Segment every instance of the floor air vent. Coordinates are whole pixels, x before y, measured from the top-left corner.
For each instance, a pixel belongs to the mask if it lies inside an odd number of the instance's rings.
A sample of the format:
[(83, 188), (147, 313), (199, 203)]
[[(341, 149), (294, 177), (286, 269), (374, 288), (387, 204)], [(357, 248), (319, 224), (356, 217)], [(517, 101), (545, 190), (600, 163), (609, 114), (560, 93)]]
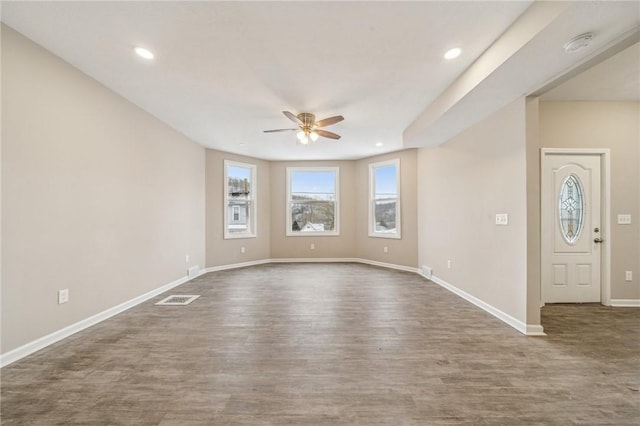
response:
[(190, 304), (201, 295), (171, 295), (160, 301), (155, 304), (156, 305), (182, 306)]

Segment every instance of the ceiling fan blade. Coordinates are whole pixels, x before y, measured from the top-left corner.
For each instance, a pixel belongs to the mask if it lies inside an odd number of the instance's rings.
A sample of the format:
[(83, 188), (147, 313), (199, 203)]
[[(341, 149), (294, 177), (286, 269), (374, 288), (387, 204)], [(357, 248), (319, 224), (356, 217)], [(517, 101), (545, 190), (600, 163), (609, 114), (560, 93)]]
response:
[(293, 131), (300, 130), (297, 128), (293, 128), (289, 129), (281, 129), (265, 130), (262, 132), (267, 133), (278, 132), (289, 131)]
[(337, 123), (344, 120), (344, 117), (339, 115), (340, 116), (335, 116), (327, 118), (326, 118), (315, 123), (316, 128), (317, 127), (323, 127)]
[(296, 116), (296, 115), (288, 111), (283, 111), (283, 114), (289, 118), (290, 120), (299, 125), (305, 124)]
[(314, 131), (314, 132), (323, 137), (332, 139), (336, 139), (336, 140), (341, 138), (341, 136), (337, 134), (327, 131), (319, 129), (315, 130)]

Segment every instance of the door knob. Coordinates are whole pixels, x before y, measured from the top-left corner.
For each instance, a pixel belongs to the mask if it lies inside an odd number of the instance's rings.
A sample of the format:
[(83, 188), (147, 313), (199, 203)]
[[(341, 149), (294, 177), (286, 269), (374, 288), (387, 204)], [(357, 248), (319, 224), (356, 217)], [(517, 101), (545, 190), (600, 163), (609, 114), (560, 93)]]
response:
[(594, 241), (594, 243), (601, 243), (604, 241), (600, 238), (595, 238)]

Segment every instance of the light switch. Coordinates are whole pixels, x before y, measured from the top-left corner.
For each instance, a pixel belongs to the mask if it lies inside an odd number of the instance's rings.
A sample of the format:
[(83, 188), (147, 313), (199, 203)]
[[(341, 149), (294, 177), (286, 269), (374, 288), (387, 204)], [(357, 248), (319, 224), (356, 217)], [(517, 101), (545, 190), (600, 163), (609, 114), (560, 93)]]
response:
[(631, 215), (629, 214), (618, 214), (617, 217), (617, 223), (620, 224), (631, 224)]
[(508, 215), (507, 213), (503, 213), (501, 214), (496, 214), (495, 221), (496, 225), (508, 225)]
[(69, 289), (58, 290), (58, 304), (60, 304), (67, 303), (69, 300)]

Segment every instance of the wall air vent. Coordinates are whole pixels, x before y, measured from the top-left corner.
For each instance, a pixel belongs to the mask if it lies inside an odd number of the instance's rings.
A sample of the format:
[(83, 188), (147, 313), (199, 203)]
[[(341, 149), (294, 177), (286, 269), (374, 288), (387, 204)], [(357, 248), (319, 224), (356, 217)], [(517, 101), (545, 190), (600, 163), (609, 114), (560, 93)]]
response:
[(196, 265), (188, 268), (187, 272), (188, 274), (188, 278), (193, 278), (199, 275), (199, 267), (200, 266)]
[(430, 279), (432, 278), (432, 268), (428, 266), (422, 264), (421, 273), (425, 278)]

